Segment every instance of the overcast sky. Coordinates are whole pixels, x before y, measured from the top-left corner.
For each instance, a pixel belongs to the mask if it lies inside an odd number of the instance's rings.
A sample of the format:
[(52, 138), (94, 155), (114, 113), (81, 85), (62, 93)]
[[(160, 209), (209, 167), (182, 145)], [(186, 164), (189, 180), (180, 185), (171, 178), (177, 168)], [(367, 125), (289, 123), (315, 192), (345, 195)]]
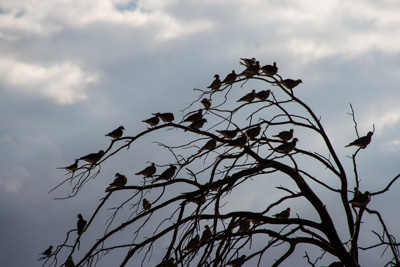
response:
[[(349, 173), (352, 172), (351, 160), (346, 157), (354, 151), (342, 147), (356, 138), (352, 118), (348, 115), (350, 102), (355, 109), (360, 135), (366, 134), (375, 124), (375, 132), (372, 143), (360, 156), (359, 166), (362, 182), (362, 190), (378, 190), (399, 172), (400, 133), (400, 2), (395, 0), (372, 1), (360, 0), (295, 1), (235, 0), (208, 1), (150, 0), (136, 1), (118, 0), (54, 1), (32, 0), (6, 0), (0, 3), (0, 184), (1, 242), (0, 261), (2, 266), (42, 266), (37, 261), (37, 253), (44, 251), (51, 243), (54, 247), (64, 241), (66, 232), (75, 227), (77, 213), (91, 214), (116, 170), (132, 175), (133, 171), (142, 169), (152, 152), (129, 153), (129, 162), (111, 162), (103, 170), (98, 183), (87, 184), (93, 190), (83, 190), (77, 198), (61, 201), (52, 199), (65, 196), (70, 192), (65, 187), (50, 194), (46, 193), (66, 177), (57, 167), (72, 164), (74, 159), (106, 147), (110, 140), (103, 135), (123, 124), (127, 135), (133, 135), (147, 128), (141, 121), (151, 116), (152, 112), (172, 111), (181, 119), (180, 111), (198, 95), (192, 89), (208, 87), (217, 72), (223, 77), (233, 69), (240, 70), (239, 57), (256, 57), (264, 65), (277, 61), (280, 73), (284, 78), (303, 79), (303, 84), (296, 89), (297, 95), (310, 105), (321, 118)], [(389, 192), (387, 198), (377, 197), (370, 204), (372, 208), (381, 209), (392, 233), (400, 240), (398, 208), (387, 204), (396, 200), (397, 183)], [(375, 266), (381, 254), (371, 255), (364, 253), (361, 257), (362, 266)], [(313, 141), (304, 139), (298, 144), (302, 148)]]

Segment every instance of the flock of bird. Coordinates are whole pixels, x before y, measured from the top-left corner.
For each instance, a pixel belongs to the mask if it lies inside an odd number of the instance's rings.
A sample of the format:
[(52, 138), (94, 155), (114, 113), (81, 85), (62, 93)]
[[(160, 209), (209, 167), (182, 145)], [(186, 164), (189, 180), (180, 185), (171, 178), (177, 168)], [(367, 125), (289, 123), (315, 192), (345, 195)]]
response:
[[(272, 65), (261, 66), (259, 62), (253, 58), (242, 58), (242, 64), (247, 67), (242, 73), (236, 74), (235, 70), (228, 74), (225, 79), (221, 81), (218, 74), (214, 75), (214, 80), (208, 88), (217, 92), (222, 85), (232, 85), (238, 77), (242, 76), (250, 78), (261, 73), (271, 77), (279, 72), (275, 61)], [(239, 147), (245, 147), (249, 140), (255, 140), (257, 136), (261, 134), (261, 126), (257, 125), (248, 129), (242, 133), (240, 137), (234, 139), (241, 130), (240, 129), (228, 130), (215, 130), (224, 138), (228, 145)], [(271, 136), (281, 139), (281, 144), (271, 150), (284, 154), (288, 154), (294, 150), (298, 141), (298, 138), (293, 138), (294, 130), (290, 129)], [(167, 181), (173, 178), (178, 167), (172, 164), (159, 175), (155, 176), (157, 169), (155, 163), (150, 163), (152, 164), (134, 175), (141, 175), (145, 178), (152, 178), (156, 177), (153, 182), (163, 180)], [(184, 131), (193, 130), (200, 130), (208, 120), (204, 118), (203, 109), (199, 109), (198, 111), (187, 116), (183, 119), (182, 123), (191, 123)], [(74, 164), (58, 169), (65, 169), (72, 173), (72, 174), (79, 169), (78, 165), (79, 161), (85, 161), (90, 164), (95, 165), (104, 156), (105, 152), (101, 150), (96, 153), (92, 153), (75, 160)], [(165, 123), (172, 123), (175, 119), (174, 113), (152, 113), (153, 117), (142, 121), (153, 127), (157, 126), (161, 121)], [(250, 103), (257, 99), (261, 101), (266, 101), (271, 94), (271, 90), (265, 90), (257, 92), (253, 90), (236, 101)], [(191, 240), (187, 244), (183, 251), (191, 250), (207, 240), (212, 234), (210, 229), (207, 224), (201, 238), (198, 234)], [(371, 198), (368, 191), (363, 194), (355, 187), (354, 199), (348, 202), (355, 207), (365, 207)], [(128, 180), (126, 176), (117, 172), (114, 181), (105, 189), (106, 193), (113, 189), (121, 189), (127, 184)], [(372, 132), (368, 132), (366, 136), (361, 137), (350, 143), (345, 147), (354, 146), (365, 149), (371, 141)], [(281, 79), (281, 81), (276, 83), (280, 84), (287, 89), (291, 90), (300, 84), (303, 80)], [(105, 135), (115, 140), (120, 139), (123, 135), (125, 128), (121, 126)], [(211, 138), (205, 145), (198, 150), (199, 153), (203, 151), (211, 151), (217, 147), (217, 139)], [(78, 213), (77, 232), (79, 236), (85, 231), (87, 224), (82, 215)], [(239, 222), (239, 233), (247, 231), (250, 226), (251, 220), (244, 219)], [(288, 208), (274, 215), (277, 219), (289, 219), (291, 210)], [(210, 109), (213, 103), (211, 98), (205, 98), (200, 101), (206, 111)], [(243, 256), (233, 260), (226, 265), (240, 266), (247, 256)], [(152, 205), (151, 201), (143, 198), (142, 205), (144, 210), (150, 210)], [(47, 250), (40, 254), (45, 256), (39, 259), (51, 257), (53, 247), (51, 245)], [(65, 267), (71, 267), (75, 266), (71, 255), (65, 263)], [(167, 264), (175, 260), (171, 258), (163, 261), (166, 265), (162, 263), (157, 266), (175, 266)]]

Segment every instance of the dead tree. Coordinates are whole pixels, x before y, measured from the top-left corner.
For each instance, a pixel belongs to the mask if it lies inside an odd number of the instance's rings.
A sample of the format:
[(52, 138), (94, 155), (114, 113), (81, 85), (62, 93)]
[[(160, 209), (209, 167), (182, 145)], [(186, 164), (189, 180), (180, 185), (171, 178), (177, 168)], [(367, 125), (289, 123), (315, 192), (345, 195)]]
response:
[[(149, 124), (148, 130), (131, 135), (125, 134), (122, 126), (107, 135), (112, 138), (110, 145), (96, 153), (78, 158), (78, 162), (66, 168), (72, 174), (53, 190), (67, 187), (70, 193), (65, 198), (78, 197), (81, 189), (88, 184), (97, 182), (102, 175), (102, 164), (126, 149), (130, 153), (139, 153), (133, 146), (154, 132), (162, 132), (165, 137), (175, 136), (173, 144), (158, 139), (155, 154), (159, 150), (167, 151), (170, 156), (160, 163), (148, 158), (136, 163), (130, 174), (121, 174), (115, 169), (116, 176), (93, 213), (86, 215), (88, 221), (80, 222), (80, 232), (76, 239), (72, 230), (68, 232), (65, 242), (46, 258), (44, 266), (70, 265), (73, 258), (75, 266), (97, 266), (106, 257), (111, 257), (115, 266), (157, 266), (277, 266), (304, 251), (303, 246), (320, 254), (313, 258), (306, 252), (303, 258), (294, 260), (313, 266), (324, 262), (324, 257), (334, 258), (338, 266), (358, 267), (362, 251), (384, 251), (387, 256), (381, 266), (400, 266), (398, 244), (387, 228), (379, 211), (368, 209), (368, 204), (377, 195), (386, 193), (400, 175), (387, 180), (385, 187), (374, 191), (366, 185), (360, 186), (356, 161), (358, 153), (367, 153), (373, 132), (349, 144), (354, 168), (349, 175), (343, 166), (340, 157), (333, 146), (319, 118), (308, 105), (296, 96), (296, 90), (302, 90), (301, 80), (284, 79), (279, 75), (276, 64), (262, 66), (254, 59), (243, 59), (240, 74), (233, 71), (222, 81), (218, 74), (206, 90), (195, 89), (198, 98), (183, 110), (181, 120), (175, 112), (156, 112), (142, 121)], [(362, 221), (366, 216), (381, 226), (381, 232), (375, 231), (376, 244), (360, 244), (359, 237), (364, 234)], [(105, 224), (104, 232), (87, 248), (77, 257), (80, 242), (93, 224)], [(240, 210), (235, 205), (250, 198), (254, 199), (254, 209)], [(254, 188), (255, 192), (270, 192), (267, 194), (242, 194), (244, 188)], [(336, 203), (325, 203), (326, 195), (336, 197)], [(332, 209), (340, 210), (341, 217), (334, 219)], [(111, 202), (115, 209), (104, 211), (106, 204)], [(358, 132), (353, 109), (351, 109), (357, 136)], [(100, 216), (101, 212), (108, 213), (108, 219)], [(116, 205), (114, 196), (119, 194), (118, 201)]]

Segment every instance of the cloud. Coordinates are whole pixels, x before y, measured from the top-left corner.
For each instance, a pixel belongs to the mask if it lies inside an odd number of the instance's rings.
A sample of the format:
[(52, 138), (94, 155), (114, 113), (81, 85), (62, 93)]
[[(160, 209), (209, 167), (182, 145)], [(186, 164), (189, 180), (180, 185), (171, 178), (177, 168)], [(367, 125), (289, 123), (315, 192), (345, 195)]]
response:
[(92, 83), (98, 82), (99, 78), (99, 74), (90, 73), (83, 71), (78, 64), (70, 62), (66, 62), (59, 64), (55, 64), (51, 66), (44, 66), (36, 64), (29, 64), (24, 62), (20, 62), (13, 59), (4, 59), (0, 59), (0, 80), (9, 85), (13, 89), (18, 90), (26, 94), (35, 95), (37, 94), (41, 96), (52, 100), (59, 104), (70, 104), (87, 99), (88, 96), (86, 92), (87, 87)]

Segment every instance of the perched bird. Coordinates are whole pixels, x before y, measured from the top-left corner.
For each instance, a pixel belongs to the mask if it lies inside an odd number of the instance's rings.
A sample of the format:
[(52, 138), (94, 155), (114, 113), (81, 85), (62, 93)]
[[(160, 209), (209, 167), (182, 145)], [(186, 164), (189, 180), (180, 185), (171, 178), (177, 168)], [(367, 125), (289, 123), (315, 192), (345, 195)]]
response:
[(204, 106), (206, 110), (209, 110), (212, 105), (212, 99), (210, 98), (211, 99), (205, 98), (203, 98), (201, 102)]
[(78, 161), (80, 160), (76, 159), (74, 164), (71, 165), (66, 167), (60, 167), (56, 169), (65, 169), (72, 173), (74, 173), (78, 168)]
[(246, 259), (246, 257), (247, 256), (243, 255), (241, 257), (234, 259), (230, 261), (225, 265), (227, 266), (238, 267), (242, 266)]
[(252, 140), (256, 138), (261, 132), (261, 127), (262, 126), (258, 125), (255, 127), (251, 128), (246, 131), (246, 135)]
[(176, 166), (171, 164), (169, 168), (167, 169), (162, 173), (161, 173), (155, 181), (164, 180), (170, 180), (175, 174), (175, 172), (177, 168)]
[(189, 199), (189, 201), (198, 205), (200, 205), (204, 203), (206, 199), (207, 198), (203, 195), (202, 195)]
[(206, 242), (206, 241), (212, 237), (212, 232), (209, 226), (207, 225), (204, 226), (205, 229), (202, 234), (200, 241), (200, 244), (202, 244)]
[(208, 151), (214, 150), (216, 148), (217, 142), (215, 139), (210, 139), (202, 148), (198, 150), (199, 154), (201, 151), (209, 150)]
[(258, 75), (261, 68), (259, 61), (256, 61), (255, 64), (248, 67), (247, 68), (247, 69), (242, 72), (239, 76), (245, 76), (246, 78), (250, 78), (254, 76), (254, 75)]
[(232, 72), (228, 74), (224, 80), (221, 82), (226, 84), (230, 84), (234, 83), (237, 77), (237, 73), (236, 75), (235, 70), (232, 70)]
[(118, 138), (122, 137), (123, 133), (123, 129), (124, 130), (126, 129), (122, 126), (119, 127), (111, 132), (105, 135), (106, 136), (108, 136), (114, 139), (118, 139)]
[(93, 164), (100, 160), (101, 158), (105, 153), (103, 150), (101, 150), (97, 153), (92, 153), (87, 155), (80, 158), (79, 159), (79, 160), (83, 160), (85, 161)]
[(212, 82), (210, 86), (206, 87), (209, 88), (215, 91), (218, 91), (222, 84), (222, 83), (218, 74), (215, 74), (214, 77), (215, 78), (213, 82)]
[(50, 257), (52, 255), (52, 251), (53, 247), (54, 246), (50, 245), (49, 248), (42, 253), (38, 254), (41, 255), (43, 255), (47, 257)]
[(152, 203), (152, 202), (146, 199), (143, 199), (142, 205), (143, 205), (144, 210), (148, 210), (151, 209)]
[(293, 134), (294, 130), (292, 129), (288, 130), (290, 131), (283, 131), (281, 132), (277, 135), (273, 135), (273, 137), (277, 137), (281, 139), (282, 141), (287, 142), (291, 139), (293, 138)]
[[(208, 121), (204, 118), (197, 120), (191, 123), (188, 127), (191, 129), (198, 130), (204, 126), (204, 124)], [(186, 132), (189, 129), (185, 129)]]
[(371, 138), (373, 134), (373, 132), (368, 132), (366, 136), (361, 137), (352, 142), (346, 146), (344, 147), (355, 146), (356, 146), (364, 149), (364, 147), (365, 149), (370, 142), (371, 142)]
[(290, 79), (286, 79), (279, 83), (281, 84), (288, 89), (292, 90), (295, 87), (301, 83), (302, 83), (302, 80), (301, 79), (295, 80)]
[(152, 114), (156, 116), (164, 122), (168, 123), (172, 122), (175, 118), (174, 119), (174, 114), (172, 113), (154, 113)]
[(155, 163), (152, 163), (151, 166), (146, 167), (146, 168), (141, 171), (137, 173), (134, 174), (137, 175), (142, 175), (146, 178), (148, 178), (153, 177), (154, 173), (155, 175), (156, 169)]
[(270, 96), (271, 90), (263, 90), (261, 91), (256, 93), (255, 97), (258, 99), (261, 99), (259, 100), (264, 101)]
[(75, 264), (73, 260), (72, 256), (69, 256), (64, 264), (65, 267), (75, 267)]
[(186, 117), (183, 121), (184, 122), (192, 122), (202, 119), (203, 115), (202, 113), (202, 109), (199, 109), (197, 113), (192, 114)]
[(272, 76), (276, 74), (277, 74), (278, 70), (278, 68), (275, 61), (274, 63), (273, 61), (273, 65), (266, 65), (261, 68), (262, 71), (268, 76)]
[(237, 129), (233, 130), (217, 130), (215, 131), (221, 134), (226, 138), (229, 139), (233, 139), (237, 134), (239, 130)]
[(236, 101), (239, 102), (246, 102), (250, 103), (251, 102), (255, 99), (256, 95), (256, 92), (253, 88), (252, 92), (247, 94), (238, 100)]
[(359, 192), (359, 193), (354, 195), (353, 199), (350, 201), (348, 202), (354, 207), (360, 207), (358, 208), (365, 207), (370, 201), (370, 195), (369, 191), (367, 191), (364, 193)]
[(82, 218), (84, 217), (80, 214), (78, 214), (77, 217), (78, 218), (77, 225), (77, 231), (78, 235), (81, 235), (84, 231), (86, 229), (87, 221)]
[(176, 258), (171, 257), (168, 259), (164, 259), (161, 263), (156, 266), (157, 267), (177, 267), (177, 265), (175, 259)]
[(241, 233), (246, 232), (249, 230), (251, 225), (250, 224), (250, 220), (248, 219), (242, 219), (239, 224), (239, 228), (237, 232), (237, 233)]
[(184, 250), (185, 251), (191, 250), (195, 248), (199, 245), (200, 239), (200, 237), (198, 233), (193, 239), (191, 239), (185, 247)]
[(274, 215), (277, 219), (288, 219), (290, 215), (291, 210), (289, 209), (291, 208), (287, 208), (287, 209), (279, 213)]
[(295, 138), (290, 142), (281, 144), (281, 145), (275, 148), (274, 147), (274, 151), (276, 151), (280, 153), (288, 154), (289, 153), (295, 148), (296, 144), (299, 140), (296, 138)]
[(127, 182), (127, 178), (126, 176), (119, 173), (116, 173), (115, 177), (116, 177), (114, 181), (107, 187), (105, 191), (107, 192), (111, 190), (110, 189), (114, 188), (118, 188), (123, 187), (125, 186)]
[(153, 117), (152, 117), (146, 120), (142, 120), (142, 122), (148, 123), (150, 126), (154, 126), (158, 125), (158, 124), (160, 121), (159, 117), (155, 116)]
[(229, 141), (229, 145), (235, 146), (238, 147), (242, 147), (246, 145), (247, 144), (248, 138), (246, 134), (244, 134), (242, 135), (236, 139), (232, 140)]
[(244, 62), (242, 63), (241, 61), (241, 64), (246, 65), (244, 66), (249, 67), (255, 64), (256, 63), (256, 59), (254, 58), (239, 58)]

